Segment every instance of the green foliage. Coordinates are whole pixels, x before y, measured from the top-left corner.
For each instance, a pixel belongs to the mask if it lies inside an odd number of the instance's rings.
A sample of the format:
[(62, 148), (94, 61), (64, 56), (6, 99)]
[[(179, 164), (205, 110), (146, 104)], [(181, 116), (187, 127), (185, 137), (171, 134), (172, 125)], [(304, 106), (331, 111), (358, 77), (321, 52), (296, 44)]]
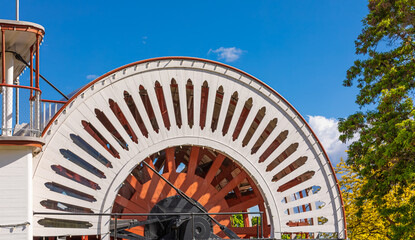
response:
[(324, 217), (318, 217), (318, 225), (324, 225), (327, 221), (328, 223), (328, 219)]
[(261, 220), (260, 217), (256, 216), (257, 217), (252, 217), (251, 222), (251, 226), (261, 225), (259, 224), (261, 224)]
[[(412, 190), (415, 182), (415, 110), (413, 100), (415, 84), (415, 0), (369, 0), (369, 13), (363, 21), (364, 27), (356, 42), (356, 53), (364, 56), (363, 59), (355, 61), (354, 65), (348, 70), (344, 86), (350, 86), (355, 82), (360, 90), (355, 101), (362, 110), (344, 119), (340, 119), (339, 128), (341, 134), (340, 139), (344, 142), (358, 136), (359, 140), (350, 145), (347, 162), (359, 176), (365, 180), (356, 203), (360, 208), (356, 215), (362, 216), (362, 205), (368, 200), (372, 201), (379, 214), (390, 223), (390, 239), (408, 239), (409, 233), (415, 231), (415, 197)], [(402, 201), (409, 187), (412, 201)], [(389, 198), (385, 198), (386, 194), (394, 199), (394, 204), (387, 203)]]
[(359, 177), (356, 172), (353, 171), (352, 167), (346, 164), (342, 158), (336, 169), (336, 174), (340, 174), (339, 184), (342, 190), (343, 201), (346, 213), (348, 236), (349, 240), (371, 239), (380, 240), (387, 240), (387, 220), (381, 217), (375, 209), (373, 202), (369, 200), (365, 200), (361, 208), (361, 216), (356, 216), (359, 209), (357, 205), (357, 200), (360, 195), (361, 189), (366, 182), (366, 181)]
[[(405, 216), (395, 209), (399, 206), (407, 206), (411, 204), (413, 205), (413, 196), (415, 195), (415, 191), (412, 187), (405, 188), (402, 194), (400, 194), (401, 199), (398, 202), (395, 198), (395, 194), (396, 188), (386, 195), (382, 197), (386, 203), (388, 208), (392, 210), (392, 212), (386, 216), (380, 214), (375, 201), (370, 199), (365, 199), (363, 204), (358, 204), (361, 199), (361, 190), (364, 185), (367, 184), (367, 179), (358, 176), (351, 166), (346, 164), (342, 158), (336, 169), (336, 174), (342, 175), (339, 182), (342, 192), (344, 205), (346, 213), (346, 217), (348, 230), (348, 239), (353, 240), (369, 239), (378, 240), (386, 240), (391, 238), (395, 234), (392, 226), (392, 222), (403, 222), (396, 219), (402, 216)], [(415, 231), (409, 231), (404, 233), (405, 239), (415, 239)]]
[(244, 222), (243, 215), (241, 214), (234, 214), (236, 215), (232, 215), (231, 218), (232, 223), (232, 227), (244, 227)]

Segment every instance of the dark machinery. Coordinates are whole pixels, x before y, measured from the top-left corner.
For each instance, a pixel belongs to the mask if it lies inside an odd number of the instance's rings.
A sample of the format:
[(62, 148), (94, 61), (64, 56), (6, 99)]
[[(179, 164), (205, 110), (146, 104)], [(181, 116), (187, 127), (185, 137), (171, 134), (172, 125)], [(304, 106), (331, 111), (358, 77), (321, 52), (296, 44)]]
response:
[[(220, 227), (229, 238), (234, 239), (240, 239), (237, 235), (225, 226), (221, 224), (211, 216), (210, 216), (205, 208), (195, 200), (189, 197), (165, 178), (151, 166), (144, 162), (147, 167), (162, 179), (175, 190), (179, 194), (164, 199), (159, 202), (152, 208), (146, 221), (130, 221), (126, 222), (119, 227), (117, 225), (117, 236), (127, 239), (135, 240), (142, 239), (154, 239), (165, 240), (180, 239), (184, 240), (199, 239), (222, 239), (213, 233), (213, 228), (212, 221)], [(142, 226), (145, 225), (144, 237), (128, 231), (126, 230), (137, 226)], [(112, 236), (114, 236), (115, 224), (112, 225)], [(172, 215), (172, 213), (177, 213), (177, 215)], [(196, 215), (190, 214), (192, 213), (196, 213)]]
[[(176, 195), (162, 200), (154, 206), (149, 214), (170, 213), (169, 215), (150, 215), (145, 221), (129, 220), (118, 220), (117, 233), (117, 237), (134, 240), (141, 239), (158, 239), (162, 240), (179, 239), (189, 240), (194, 238), (199, 239), (222, 239), (213, 234), (213, 227), (212, 222), (208, 215), (190, 215), (187, 213), (203, 213), (199, 208), (190, 203), (180, 196)], [(125, 230), (138, 226), (142, 226), (145, 225), (145, 232), (144, 237)], [(203, 208), (200, 204), (196, 203), (199, 207)], [(177, 213), (177, 215), (171, 215), (171, 213)], [(112, 229), (114, 229), (114, 224), (112, 224)]]

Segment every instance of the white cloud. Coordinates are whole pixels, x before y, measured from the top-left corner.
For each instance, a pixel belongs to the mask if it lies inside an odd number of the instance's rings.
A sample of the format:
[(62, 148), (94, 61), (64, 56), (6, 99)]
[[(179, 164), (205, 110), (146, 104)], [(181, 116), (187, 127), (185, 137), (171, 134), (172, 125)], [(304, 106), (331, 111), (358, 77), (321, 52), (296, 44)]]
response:
[(346, 144), (342, 143), (339, 139), (340, 134), (338, 130), (338, 120), (331, 118), (326, 118), (323, 116), (308, 116), (308, 120), (309, 124), (315, 133), (322, 144), (328, 155), (331, 161), (334, 166), (340, 161), (340, 158), (346, 159), (347, 155), (346, 151), (347, 147), (352, 141), (346, 143)]
[(91, 75), (87, 75), (86, 78), (86, 79), (91, 80), (96, 79), (98, 76), (94, 74), (89, 74)]
[(227, 48), (221, 47), (217, 49), (216, 50), (210, 49), (208, 53), (208, 54), (213, 53), (217, 54), (217, 55), (219, 59), (223, 59), (227, 62), (231, 62), (235, 61), (240, 58), (244, 51), (238, 48), (233, 47)]

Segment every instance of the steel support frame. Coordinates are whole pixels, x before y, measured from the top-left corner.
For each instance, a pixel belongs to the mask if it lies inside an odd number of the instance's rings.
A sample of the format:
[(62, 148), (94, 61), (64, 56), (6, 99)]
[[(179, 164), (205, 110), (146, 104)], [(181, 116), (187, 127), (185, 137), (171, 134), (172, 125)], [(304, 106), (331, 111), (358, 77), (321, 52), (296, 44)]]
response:
[[(114, 229), (117, 229), (117, 220), (122, 218), (124, 216), (147, 216), (145, 217), (154, 216), (175, 216), (179, 215), (190, 216), (192, 226), (194, 226), (194, 217), (201, 215), (229, 215), (229, 216), (237, 214), (250, 215), (248, 214), (259, 215), (259, 225), (256, 226), (257, 230), (257, 239), (261, 239), (266, 240), (266, 239), (279, 240), (274, 238), (264, 238), (263, 220), (264, 216), (264, 212), (260, 211), (258, 212), (230, 212), (208, 213), (193, 213), (195, 212), (187, 213), (179, 213), (175, 212), (171, 213), (70, 213), (48, 212), (34, 212), (33, 215), (37, 215), (66, 216), (107, 216), (114, 217)], [(113, 234), (114, 239), (117, 239), (117, 231), (114, 231), (114, 236)], [(292, 234), (301, 234), (301, 232), (296, 233), (292, 231)], [(345, 240), (345, 238), (341, 239), (342, 238), (335, 238), (338, 240)], [(322, 239), (318, 238), (321, 240), (326, 240)], [(194, 234), (193, 237), (194, 240)], [(309, 233), (304, 233), (307, 234)]]
[[(40, 116), (40, 107), (41, 109), (40, 100), (41, 95), (40, 91), (36, 91), (35, 94), (35, 120), (34, 118), (35, 125), (35, 129), (38, 133), (36, 134), (40, 134), (41, 128), (40, 123), (41, 125)], [(39, 89), (39, 76), (40, 72), (39, 53), (40, 41), (40, 37), (38, 34), (36, 37), (36, 67), (35, 84), (35, 88)]]
[(6, 44), (5, 43), (5, 30), (2, 29), (1, 31), (2, 37), (2, 83), (4, 84), (6, 83), (5, 70), (6, 66), (5, 51)]
[[(30, 106), (30, 120), (29, 125), (30, 129), (33, 129), (34, 122), (33, 121), (33, 90), (30, 90), (29, 104)], [(33, 44), (30, 48), (30, 86), (32, 89), (33, 85), (33, 70), (34, 72), (33, 65), (33, 54), (34, 56), (33, 48)]]
[[(5, 75), (6, 69), (6, 65), (5, 46), (5, 30), (3, 29), (1, 30), (2, 38), (2, 84), (6, 84), (6, 73)], [(2, 113), (2, 126), (0, 127), (4, 128), (5, 126), (6, 119), (5, 114), (6, 114), (4, 108), (5, 110), (5, 97), (4, 97), (6, 93), (6, 87), (2, 87), (1, 90), (3, 100), (2, 105), (3, 112)], [(3, 130), (2, 129), (1, 134), (3, 134)]]

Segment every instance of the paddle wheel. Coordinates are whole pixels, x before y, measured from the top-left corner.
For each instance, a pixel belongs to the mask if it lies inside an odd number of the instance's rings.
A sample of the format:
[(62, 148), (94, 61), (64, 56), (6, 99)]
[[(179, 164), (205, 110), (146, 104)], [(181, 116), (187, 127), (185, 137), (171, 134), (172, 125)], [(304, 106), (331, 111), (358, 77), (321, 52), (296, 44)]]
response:
[[(142, 164), (138, 165), (127, 178), (119, 192), (112, 212), (125, 213), (150, 212), (154, 213), (175, 212), (184, 213), (193, 212), (198, 213), (202, 212), (179, 196), (175, 190), (153, 172), (151, 168), (161, 173), (166, 180), (182, 191), (196, 203), (203, 207), (206, 212), (216, 213), (221, 212), (247, 212), (251, 208), (255, 208), (265, 211), (264, 201), (254, 181), (244, 169), (233, 160), (219, 151), (198, 146), (182, 146), (178, 147), (170, 147), (152, 155), (144, 161), (151, 167)], [(244, 238), (257, 237), (259, 232), (257, 226), (252, 226), (249, 215), (243, 215), (243, 227), (236, 227), (231, 221), (231, 215), (211, 216), (237, 235)], [(154, 226), (143, 225), (127, 230), (133, 233), (151, 238), (156, 238), (175, 233), (174, 226), (168, 227), (172, 220), (168, 220), (163, 228), (158, 221)], [(227, 236), (218, 225), (214, 225), (207, 216), (198, 216), (206, 219), (209, 224), (206, 230), (220, 237)], [(267, 221), (264, 217), (264, 234), (269, 236), (270, 230)], [(184, 224), (190, 225), (190, 216), (182, 216)], [(136, 218), (132, 216), (121, 219), (133, 218), (145, 222), (146, 217)], [(206, 239), (211, 236), (207, 235)]]
[[(67, 102), (50, 121), (43, 132), (45, 142), (44, 151), (36, 157), (34, 175), (34, 237), (58, 237), (69, 239), (109, 239), (115, 236), (120, 239), (190, 239), (257, 238), (260, 232), (266, 238), (296, 237), (315, 238), (346, 238), (345, 219), (341, 195), (333, 169), (320, 143), (306, 122), (292, 106), (276, 92), (255, 78), (232, 67), (206, 60), (182, 57), (167, 57), (147, 60), (133, 63), (110, 72), (88, 84)], [(252, 212), (262, 212), (262, 216), (248, 214)]]

